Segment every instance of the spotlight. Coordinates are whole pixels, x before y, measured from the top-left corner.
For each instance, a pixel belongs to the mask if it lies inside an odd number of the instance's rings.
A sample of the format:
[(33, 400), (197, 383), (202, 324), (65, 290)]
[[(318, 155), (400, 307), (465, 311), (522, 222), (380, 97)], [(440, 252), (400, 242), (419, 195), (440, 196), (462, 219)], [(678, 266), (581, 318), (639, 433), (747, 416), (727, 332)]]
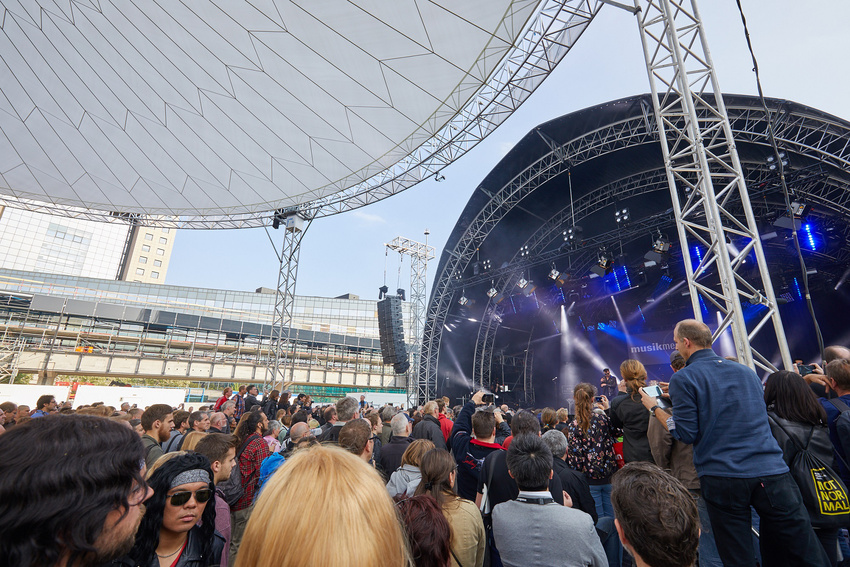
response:
[(486, 293), (488, 297), (492, 299), (493, 298), (498, 294), (498, 292), (495, 287), (491, 287)]
[(789, 162), (786, 153), (783, 151), (778, 152), (779, 160), (777, 163), (776, 155), (771, 155), (767, 157), (766, 161), (768, 165), (768, 169), (772, 171), (777, 169), (779, 163), (780, 161), (783, 167), (787, 166)]
[(491, 262), (489, 259), (485, 259), (482, 263), (482, 266), (484, 270), (490, 270), (491, 268)]
[(597, 264), (591, 267), (591, 271), (599, 277), (603, 277), (612, 271), (613, 259), (611, 254), (604, 248), (599, 251), (598, 261)]
[(524, 257), (528, 255), (529, 254), (528, 245), (525, 245), (519, 249), (520, 257)]
[(791, 205), (791, 210), (780, 216), (773, 222), (774, 226), (790, 230), (799, 230), (803, 223), (803, 221), (807, 216), (811, 210), (811, 206), (807, 204), (794, 201)]
[(521, 289), (523, 289), (527, 287), (529, 283), (524, 277), (521, 277), (517, 282), (517, 286)]
[(459, 305), (464, 306), (468, 304), (469, 303), (469, 299), (465, 296), (465, 292), (463, 292), (462, 295), (458, 301)]
[(582, 236), (583, 230), (581, 226), (577, 225), (564, 230), (562, 235), (565, 242), (573, 242), (577, 241)]
[(659, 232), (654, 241), (652, 250), (645, 254), (645, 259), (653, 262), (660, 263), (664, 256), (662, 256), (670, 251), (671, 244), (668, 238)]
[(551, 270), (548, 275), (550, 279), (555, 280), (557, 280), (561, 274), (556, 268), (553, 263), (553, 266)]
[(615, 219), (618, 224), (622, 224), (628, 222), (630, 218), (629, 208), (625, 207), (623, 208), (618, 208), (615, 213)]

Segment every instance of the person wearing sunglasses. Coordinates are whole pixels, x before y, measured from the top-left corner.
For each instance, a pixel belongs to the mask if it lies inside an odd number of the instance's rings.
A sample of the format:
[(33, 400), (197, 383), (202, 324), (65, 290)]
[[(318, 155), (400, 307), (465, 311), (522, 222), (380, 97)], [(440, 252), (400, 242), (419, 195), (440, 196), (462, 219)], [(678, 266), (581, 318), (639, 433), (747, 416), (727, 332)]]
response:
[(215, 531), (214, 479), (208, 458), (192, 452), (173, 457), (159, 466), (147, 480), (154, 493), (146, 504), (147, 508), (136, 536), (135, 545), (129, 553), (112, 564), (117, 567), (210, 567), (219, 565), (224, 545), (224, 538)]

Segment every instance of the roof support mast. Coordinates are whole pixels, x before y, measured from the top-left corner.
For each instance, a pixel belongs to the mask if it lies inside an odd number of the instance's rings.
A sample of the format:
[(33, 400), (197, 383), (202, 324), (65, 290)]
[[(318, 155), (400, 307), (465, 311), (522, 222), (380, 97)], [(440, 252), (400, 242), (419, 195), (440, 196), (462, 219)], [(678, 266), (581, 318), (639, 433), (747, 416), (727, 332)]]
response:
[(408, 406), (412, 407), (436, 398), (436, 379), (428, 380), (428, 376), (420, 376), (419, 369), (419, 359), (422, 342), (422, 336), (425, 326), (427, 266), (428, 260), (435, 257), (435, 248), (427, 244), (427, 238), (430, 233), (426, 228), (425, 235), (426, 240), (424, 244), (401, 237), (397, 237), (386, 246), (390, 249), (411, 257), (411, 279), (410, 283), (411, 319), (411, 326), (412, 342), (409, 349), (410, 365), (408, 372), (407, 385)]
[[(723, 316), (713, 336), (715, 341), (725, 329), (731, 327), (738, 358), (741, 363), (767, 371), (776, 371), (774, 364), (750, 345), (759, 332), (774, 332), (784, 368), (791, 368), (791, 359), (774, 292), (728, 116), (711, 59), (703, 27), (695, 0), (634, 0), (661, 145), (695, 318), (702, 321), (702, 300), (713, 304)], [(740, 300), (767, 307), (749, 333)], [(719, 276), (720, 290), (707, 273), (712, 266)], [(694, 244), (700, 248), (702, 258), (692, 257)], [(746, 264), (748, 258), (754, 258), (757, 270)]]

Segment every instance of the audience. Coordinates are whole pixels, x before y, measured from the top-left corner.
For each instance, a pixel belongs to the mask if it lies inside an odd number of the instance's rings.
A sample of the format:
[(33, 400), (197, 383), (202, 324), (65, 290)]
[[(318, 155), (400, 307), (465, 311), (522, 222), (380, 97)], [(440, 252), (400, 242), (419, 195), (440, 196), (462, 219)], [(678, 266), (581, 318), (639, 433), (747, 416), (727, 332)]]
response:
[(389, 442), (382, 446), (382, 450), (379, 463), (380, 467), (387, 479), (401, 466), (403, 455), (409, 446), (414, 440), (410, 435), (412, 431), (412, 424), (405, 413), (397, 413), (391, 419), (392, 436)]
[(194, 451), (197, 444), (200, 440), (207, 436), (207, 433), (198, 431), (191, 431), (185, 435), (181, 447), (181, 451)]
[(473, 395), (471, 400), (465, 404), (455, 420), (450, 443), (458, 468), (457, 488), (460, 497), (473, 501), (476, 497), (482, 464), (486, 456), (491, 452), (504, 450), (502, 446), (496, 443), (496, 418), (493, 411), (476, 411), (476, 408), (484, 406), (483, 397), (485, 392), (479, 391)]
[(346, 397), (339, 399), (336, 403), (337, 420), (331, 428), (317, 436), (318, 441), (324, 443), (329, 442), (334, 443), (338, 442), (340, 432), (345, 423), (353, 419), (359, 418), (358, 407), (358, 402), (354, 398)]
[(168, 441), (163, 444), (163, 451), (166, 453), (181, 450), (183, 439), (189, 428), (189, 419), (190, 413), (184, 410), (175, 410), (173, 414), (174, 429), (170, 432)]
[[(331, 445), (317, 445), (311, 448), (297, 451), (268, 481), (245, 531), (242, 546), (235, 567), (300, 567), (308, 563), (320, 566), (356, 565), (360, 567), (413, 566), (404, 531), (392, 501), (377, 471), (344, 449)], [(292, 507), (280, 503), (307, 503), (311, 508), (331, 514), (320, 526), (309, 519), (293, 517)]]
[(622, 379), (626, 384), (626, 396), (616, 396), (610, 403), (610, 421), (612, 428), (622, 430), (623, 434), (623, 459), (625, 463), (637, 461), (654, 462), (647, 436), (647, 431), (650, 417), (641, 401), (640, 389), (646, 386), (646, 369), (642, 363), (633, 359), (627, 359), (619, 366)]
[(421, 479), (414, 493), (416, 497), (427, 495), (433, 497), (438, 508), (447, 519), (451, 529), (450, 538), (446, 538), (449, 545), (452, 558), (452, 565), (456, 567), (479, 567), (483, 566), (486, 541), (486, 536), (481, 515), (474, 502), (458, 497), (454, 489), (458, 469), (451, 454), (441, 449), (432, 449), (423, 456), (420, 463)]
[[(623, 545), (634, 559), (638, 567), (692, 567), (695, 563), (699, 541), (699, 519), (694, 499), (679, 481), (653, 464), (642, 462), (634, 462), (626, 465), (614, 475), (611, 499), (615, 515), (615, 524)], [(787, 563), (770, 563), (766, 565), (791, 565)], [(794, 563), (795, 566), (809, 563)]]
[(390, 496), (394, 497), (398, 495), (413, 495), (421, 479), (421, 475), (420, 466), (422, 457), (429, 451), (434, 449), (434, 444), (429, 440), (421, 439), (414, 441), (408, 445), (401, 459), (401, 465), (391, 476), (386, 486), (389, 492)]
[(144, 450), (138, 435), (124, 425), (99, 417), (80, 415), (61, 415), (32, 421), (25, 426), (14, 427), (0, 438), (0, 555), (3, 565), (33, 567), (69, 565), (99, 566), (127, 553), (134, 544), (136, 532), (145, 508), (144, 503), (152, 494), (144, 480)]
[(411, 436), (415, 439), (426, 439), (431, 441), (436, 448), (445, 449), (447, 448), (445, 439), (443, 435), (439, 418), (439, 407), (436, 401), (433, 400), (426, 403), (422, 408), (423, 418), (414, 427)]
[(230, 508), (219, 485), (229, 479), (233, 468), (236, 464), (236, 437), (229, 435), (212, 433), (200, 440), (196, 447), (195, 452), (206, 457), (209, 461), (211, 470), (213, 474), (213, 482), (216, 486), (215, 499), (215, 529), (224, 538), (224, 545), (221, 555), (221, 565), (227, 565), (231, 535), (231, 527)]
[(576, 416), (567, 427), (568, 455), (567, 462), (570, 468), (584, 474), (588, 482), (596, 507), (598, 517), (614, 517), (610, 499), (611, 487), (611, 476), (618, 470), (613, 447), (614, 440), (608, 417), (603, 413), (594, 412), (592, 404), (596, 393), (594, 387), (586, 383), (579, 383), (574, 389), (574, 399), (576, 410)]
[(356, 419), (348, 422), (341, 428), (338, 441), (340, 447), (363, 459), (367, 464), (371, 462), (374, 443), (372, 436), (372, 428), (369, 422), (363, 419)]
[(254, 499), (258, 489), (261, 465), (264, 459), (270, 455), (268, 447), (262, 436), (268, 424), (268, 418), (260, 411), (245, 412), (234, 433), (239, 447), (237, 463), (241, 475), (242, 495), (232, 507), (232, 520), (229, 565), (234, 563), (247, 523), (253, 510)]
[(416, 567), (446, 567), (451, 564), (458, 564), (451, 562), (452, 554), (450, 543), (452, 534), (449, 523), (442, 513), (436, 500), (430, 494), (422, 494), (400, 500), (396, 506), (405, 529), (410, 548), (410, 552)]
[(539, 435), (526, 434), (516, 436), (507, 452), (508, 471), (520, 489), (516, 499), (498, 504), (493, 508), (493, 525), (494, 539), (504, 567), (533, 565), (567, 565), (605, 567), (608, 562), (591, 518), (588, 514), (557, 503), (552, 499), (548, 486), (553, 474), (553, 456)]
[(179, 454), (170, 454), (166, 456), (168, 460), (149, 476), (148, 483), (153, 490), (153, 495), (146, 503), (146, 509), (135, 538), (135, 543), (130, 551), (122, 557), (113, 561), (112, 566), (162, 565), (163, 560), (176, 567), (189, 566), (205, 567), (219, 565), (225, 541), (215, 530), (215, 507), (210, 502), (214, 495), (213, 476), (208, 459), (202, 455), (191, 453)]

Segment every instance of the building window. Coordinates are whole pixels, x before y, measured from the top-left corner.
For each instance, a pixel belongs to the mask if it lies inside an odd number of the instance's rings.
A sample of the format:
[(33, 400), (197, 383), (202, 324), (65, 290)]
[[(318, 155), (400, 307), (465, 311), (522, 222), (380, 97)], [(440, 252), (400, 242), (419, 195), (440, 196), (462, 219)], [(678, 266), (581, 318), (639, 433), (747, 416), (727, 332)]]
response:
[(139, 263), (142, 264), (146, 264), (148, 259), (144, 256), (140, 256), (139, 259)]
[(164, 233), (168, 233), (170, 232), (170, 228), (163, 228), (160, 230)]
[(145, 233), (144, 238), (144, 239), (149, 241), (153, 240), (153, 234), (149, 233)]
[(155, 271), (152, 271), (151, 274), (150, 273), (152, 279), (158, 279), (159, 277), (159, 272)]
[(165, 254), (165, 250), (161, 248), (157, 248), (156, 253), (158, 255), (162, 256)]
[(150, 246), (148, 245), (142, 245), (141, 249), (142, 249), (143, 252), (149, 252), (150, 250)]
[(167, 238), (163, 237), (160, 237), (159, 239), (159, 243), (164, 245), (167, 244)]
[(157, 267), (161, 267), (162, 263), (160, 260), (154, 260), (154, 266)]
[(143, 275), (145, 274), (145, 270), (142, 268), (137, 268), (136, 270), (136, 274), (139, 275)]

